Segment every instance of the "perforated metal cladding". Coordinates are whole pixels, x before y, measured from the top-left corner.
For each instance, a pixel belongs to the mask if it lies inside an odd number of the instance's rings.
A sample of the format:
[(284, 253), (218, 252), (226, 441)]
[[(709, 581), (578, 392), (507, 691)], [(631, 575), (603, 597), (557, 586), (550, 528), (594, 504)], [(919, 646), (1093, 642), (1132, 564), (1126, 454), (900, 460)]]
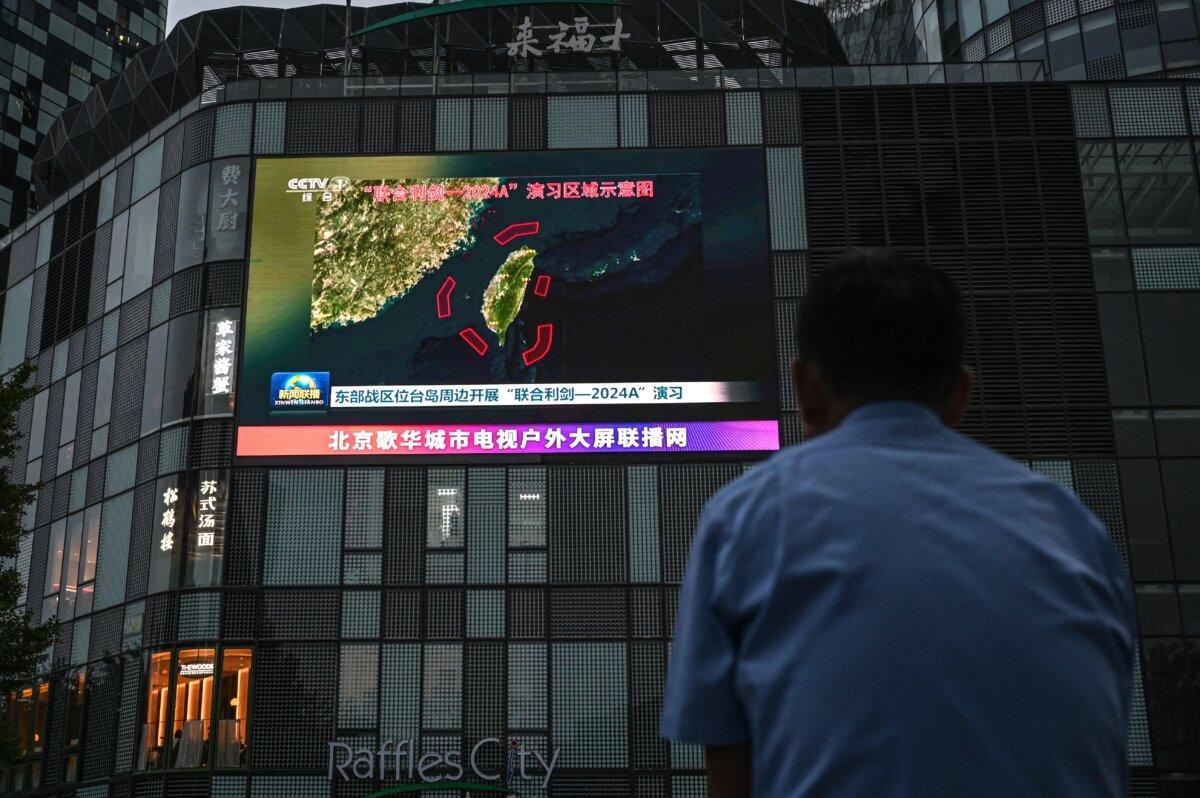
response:
[(1131, 251), (1135, 284), (1138, 291), (1165, 291), (1200, 290), (1200, 247), (1162, 247), (1158, 248), (1136, 248)]
[(763, 140), (761, 100), (758, 92), (733, 92), (725, 94), (725, 106), (728, 129), (727, 134), (728, 144), (732, 146), (761, 145)]
[(278, 154), (283, 152), (284, 144), (284, 134), (287, 106), (286, 102), (261, 102), (256, 104), (254, 132), (254, 151), (258, 154)]
[(618, 112), (616, 95), (581, 95), (577, 96), (552, 96), (547, 98), (547, 146), (552, 149), (597, 148), (616, 148), (618, 144)]
[(397, 100), (369, 100), (362, 103), (363, 125), (363, 153), (392, 153), (396, 145), (396, 123), (398, 112)]
[(420, 584), (422, 580), (422, 555), (425, 536), (425, 475), (422, 468), (390, 468), (387, 473), (385, 524), (384, 528), (385, 552), (385, 580), (390, 584)]
[(213, 263), (206, 267), (204, 277), (204, 307), (218, 307), (240, 305), (244, 294), (245, 265), (240, 262)]
[(286, 134), (286, 151), (290, 154), (350, 154), (358, 151), (360, 103), (354, 100), (293, 100), (288, 103)]
[(689, 548), (704, 502), (724, 484), (740, 475), (738, 467), (732, 464), (664, 465), (660, 467), (660, 478), (662, 502), (663, 578), (665, 582), (682, 583)]
[(573, 468), (551, 468), (548, 472), (548, 511), (550, 550), (550, 580), (557, 582), (575, 582), (594, 583), (626, 581), (628, 572), (625, 547), (627, 532), (625, 512), (625, 485), (623, 471), (617, 467), (589, 466)]
[(213, 158), (219, 158), (249, 154), (251, 148), (253, 105), (248, 103), (221, 105), (217, 110), (213, 149)]
[(202, 270), (199, 266), (177, 273), (172, 279), (172, 284), (170, 314), (173, 317), (199, 309), (202, 295)]
[[(463, 645), (463, 711), (462, 723), (466, 745), (473, 747), (477, 741), (494, 736), (497, 730), (504, 728), (506, 703), (504, 691), (497, 688), (504, 683), (506, 645), (499, 641), (470, 641)], [(504, 753), (495, 746), (486, 746), (479, 752), (485, 756), (481, 764), (497, 771), (503, 764)]]
[(554, 639), (585, 638), (623, 638), (628, 636), (628, 608), (626, 604), (626, 591), (622, 588), (591, 588), (574, 587), (550, 589), (550, 636)]
[(558, 642), (551, 645), (552, 724), (555, 746), (561, 746), (560, 763), (565, 767), (619, 768), (628, 764), (628, 677), (626, 644), (618, 642)]
[(111, 776), (113, 768), (114, 746), (121, 689), (121, 668), (119, 662), (97, 662), (88, 669), (84, 737), (89, 743), (84, 749), (81, 772), (83, 779), (91, 781)]
[(657, 93), (648, 95), (648, 110), (650, 145), (657, 147), (705, 147), (720, 146), (725, 143), (725, 109), (723, 95), (718, 93), (696, 92), (681, 93)]
[(262, 594), (262, 603), (257, 635), (265, 639), (292, 640), (338, 639), (339, 634), (339, 592), (332, 589), (265, 589)]
[(398, 109), (396, 145), (399, 152), (428, 152), (434, 149), (434, 131), (435, 103), (434, 98), (401, 98), (398, 102)]
[(185, 124), (184, 147), (181, 168), (185, 170), (211, 158), (212, 146), (213, 112), (209, 110), (189, 117)]
[(193, 423), (191, 432), (190, 465), (194, 468), (214, 468), (228, 466), (232, 456), (232, 422), (226, 419), (208, 419)]
[(144, 337), (117, 350), (112, 407), (112, 415), (109, 427), (109, 441), (110, 451), (115, 450), (137, 439), (140, 431), (142, 395), (144, 387), (147, 342)]
[[(304, 770), (312, 767), (311, 763), (325, 760), (327, 742), (336, 737), (335, 719), (336, 715), (335, 693), (338, 650), (336, 644), (311, 643), (303, 645), (259, 645), (255, 652), (255, 717), (251, 727), (250, 764), (254, 768)], [(297, 729), (304, 729), (304, 734), (296, 734)]]
[(510, 98), (509, 107), (509, 148), (515, 150), (540, 150), (546, 148), (546, 97), (536, 95), (534, 96), (514, 96)]
[(1156, 85), (1141, 83), (1127, 86), (1113, 85), (1109, 89), (1114, 134), (1118, 136), (1187, 136), (1187, 125), (1183, 109), (1182, 91), (1178, 85)]
[(508, 132), (508, 97), (483, 97), (472, 99), (472, 149), (477, 150), (501, 150), (507, 148)]
[(174, 178), (160, 189), (159, 202), (158, 228), (155, 240), (155, 247), (153, 281), (158, 282), (170, 275), (174, 267), (175, 250), (180, 194), (180, 178)]
[[(301, 471), (276, 469), (270, 472), (265, 530), (263, 576), (264, 584), (296, 585), (339, 584), (340, 568), (343, 475), (340, 470), (317, 470)], [(296, 529), (306, 529), (306, 534), (302, 536), (296, 534)]]
[[(817, 130), (805, 127), (804, 162), (812, 267), (816, 273), (847, 247), (888, 244), (909, 251), (954, 275), (963, 290), (972, 331), (967, 353), (978, 370), (980, 409), (968, 429), (995, 447), (1019, 456), (1050, 454), (1101, 455), (1112, 452), (1111, 427), (1102, 420), (1107, 399), (1086, 239), (1076, 160), (1071, 155), (1069, 99), (1066, 90), (1056, 89), (1043, 97), (1038, 86), (997, 89), (954, 88), (951, 106), (943, 103), (945, 89), (897, 90), (915, 101), (918, 134), (924, 137), (928, 129), (959, 135), (957, 147), (924, 140), (871, 139), (874, 123), (868, 121), (868, 92), (838, 93), (833, 104), (825, 91), (812, 98), (828, 110), (836, 104), (838, 117)], [(877, 89), (877, 98), (894, 93), (892, 89)]]
[(171, 645), (178, 639), (177, 626), (177, 596), (172, 593), (151, 594), (146, 598), (142, 637), (143, 644), (149, 646), (158, 646)]
[(465, 151), (471, 149), (471, 110), (472, 102), (470, 98), (437, 98), (436, 103), (435, 149), (439, 151)]

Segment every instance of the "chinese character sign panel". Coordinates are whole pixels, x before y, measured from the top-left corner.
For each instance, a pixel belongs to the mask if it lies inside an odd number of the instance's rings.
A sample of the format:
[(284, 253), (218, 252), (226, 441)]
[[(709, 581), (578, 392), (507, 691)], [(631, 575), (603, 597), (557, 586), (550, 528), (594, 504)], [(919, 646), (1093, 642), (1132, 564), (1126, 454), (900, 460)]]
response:
[(262, 159), (256, 164), (248, 296), (237, 406), (239, 457), (314, 456), (651, 453), (773, 450), (779, 447), (762, 154), (751, 150), (716, 150)]

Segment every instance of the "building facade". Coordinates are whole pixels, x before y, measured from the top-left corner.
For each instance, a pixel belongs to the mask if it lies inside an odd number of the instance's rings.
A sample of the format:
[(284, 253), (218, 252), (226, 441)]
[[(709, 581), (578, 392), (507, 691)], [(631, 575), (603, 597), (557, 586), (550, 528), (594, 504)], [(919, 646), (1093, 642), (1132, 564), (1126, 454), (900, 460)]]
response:
[[(836, 50), (812, 64), (831, 38), (810, 7), (752, 1), (707, 4), (717, 19), (769, 19), (783, 64), (620, 68), (454, 70), (442, 75), (384, 71), (360, 51), (351, 77), (338, 74), (337, 50), (298, 46), (282, 12), (245, 9), (182, 24), (243, 32), (245, 47), (212, 55), (215, 67), (134, 97), (142, 117), (113, 108), (125, 127), (106, 124), (104, 86), (43, 148), (45, 207), (1, 242), (0, 372), (33, 361), (39, 393), (20, 410), (21, 449), (11, 473), (42, 483), (17, 560), (31, 614), (64, 621), (45, 672), (4, 702), (9, 721), (25, 736), (24, 758), (2, 775), (5, 794), (103, 796), (363, 796), (403, 781), (517, 782), (521, 794), (703, 796), (703, 752), (657, 737), (662, 684), (690, 536), (705, 498), (767, 455), (771, 445), (672, 451), (648, 422), (601, 454), (600, 430), (589, 427), (594, 448), (535, 455), (494, 447), (447, 455), (444, 438), (389, 439), (369, 409), (343, 427), (305, 427), (302, 415), (264, 411), (267, 345), (284, 336), (286, 294), (272, 292), (296, 209), (346, 201), (330, 185), (364, 184), (372, 214), (410, 200), (414, 184), (385, 175), (445, 175), (440, 191), (468, 191), (480, 174), (560, 175), (562, 193), (600, 170), (654, 174), (642, 197), (670, 189), (663, 165), (740, 164), (701, 192), (706, 209), (729, 193), (754, 211), (738, 218), (747, 248), (761, 229), (763, 256), (740, 267), (767, 329), (770, 419), (783, 446), (802, 440), (787, 374), (795, 312), (808, 280), (848, 246), (893, 245), (951, 272), (962, 286), (970, 317), (969, 359), (980, 380), (965, 432), (1071, 487), (1106, 524), (1136, 583), (1142, 639), (1128, 746), (1132, 796), (1191, 796), (1200, 784), (1198, 474), (1200, 467), (1200, 381), (1193, 370), (1200, 338), (1200, 192), (1193, 138), (1200, 129), (1200, 84), (1184, 79), (1076, 84), (1047, 81), (1039, 64), (846, 66)], [(537, 272), (522, 317), (578, 288), (564, 273)], [(441, 282), (420, 299), (432, 324), (453, 324), (464, 296)], [(305, 402), (325, 385), (296, 380), (268, 393), (272, 401)], [(506, 50), (533, 9), (520, 8), (492, 42)], [(629, 348), (591, 354), (598, 373), (631, 358)], [(645, 58), (671, 52), (676, 40), (642, 33)], [(690, 36), (692, 52), (756, 53), (763, 47), (717, 46)], [(671, 331), (646, 317), (646, 350)], [(444, 357), (475, 357), (452, 333)], [(320, 323), (306, 303), (298, 325), (305, 336)], [(515, 319), (508, 333), (528, 343), (534, 326)], [(189, 64), (189, 51), (167, 38), (174, 62)], [(257, 34), (278, 19), (273, 50)], [(351, 361), (362, 353), (334, 343), (334, 356)], [(553, 346), (582, 346), (561, 329)], [(290, 12), (337, 19), (340, 9)], [(505, 242), (513, 226), (477, 238)], [(612, 8), (591, 19), (612, 25)], [(302, 449), (317, 428), (318, 450)]]
[(3, 105), (4, 130), (0, 146), (0, 232), (22, 222), (38, 206), (32, 176), (34, 156), (45, 134), (67, 108), (86, 99), (93, 86), (121, 72), (134, 54), (162, 40), (167, 5), (156, 0), (85, 0), (73, 5), (45, 0), (29, 1), (7, 0), (0, 11), (0, 101)]

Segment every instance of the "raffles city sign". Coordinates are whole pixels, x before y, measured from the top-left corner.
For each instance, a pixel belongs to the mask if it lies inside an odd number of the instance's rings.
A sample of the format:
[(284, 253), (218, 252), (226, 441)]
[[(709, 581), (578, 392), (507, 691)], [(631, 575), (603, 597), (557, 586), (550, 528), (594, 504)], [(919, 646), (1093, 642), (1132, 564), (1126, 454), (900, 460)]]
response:
[[(330, 781), (394, 781), (412, 785), (421, 784), (440, 789), (506, 794), (522, 782), (544, 790), (549, 785), (561, 751), (556, 747), (550, 752), (540, 751), (513, 740), (506, 749), (500, 738), (490, 737), (479, 740), (467, 751), (418, 750), (415, 740), (383, 740), (378, 749), (353, 747), (345, 743), (333, 741), (328, 743), (327, 775)], [(372, 794), (379, 797), (394, 794), (399, 788), (392, 787)], [(499, 761), (505, 763), (499, 768), (494, 764)]]

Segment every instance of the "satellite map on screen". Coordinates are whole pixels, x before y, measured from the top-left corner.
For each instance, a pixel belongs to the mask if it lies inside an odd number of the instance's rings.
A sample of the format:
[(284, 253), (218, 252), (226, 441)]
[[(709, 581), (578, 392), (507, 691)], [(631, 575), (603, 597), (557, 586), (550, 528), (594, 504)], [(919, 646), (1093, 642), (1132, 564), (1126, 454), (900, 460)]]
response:
[(568, 451), (759, 451), (777, 448), (776, 396), (771, 295), (762, 153), (747, 149), (496, 153), (258, 159), (255, 169), (249, 280), (238, 402), (239, 455), (417, 454)]
[[(434, 180), (353, 180), (317, 205), (310, 328), (312, 352), (320, 357), (353, 350), (355, 359), (338, 367), (339, 382), (357, 384), (370, 380), (456, 381), (465, 369), (478, 381), (594, 379), (597, 365), (590, 355), (597, 337), (619, 337), (621, 326), (645, 324), (646, 298), (656, 297), (664, 304), (691, 299), (694, 308), (701, 302), (702, 222), (698, 174), (672, 174), (649, 177), (601, 176), (475, 177)], [(702, 334), (702, 324), (680, 321), (676, 335)], [(672, 354), (677, 361), (689, 358), (683, 347)], [(604, 307), (604, 321), (598, 327), (595, 308)], [(690, 285), (671, 283), (691, 275)]]

